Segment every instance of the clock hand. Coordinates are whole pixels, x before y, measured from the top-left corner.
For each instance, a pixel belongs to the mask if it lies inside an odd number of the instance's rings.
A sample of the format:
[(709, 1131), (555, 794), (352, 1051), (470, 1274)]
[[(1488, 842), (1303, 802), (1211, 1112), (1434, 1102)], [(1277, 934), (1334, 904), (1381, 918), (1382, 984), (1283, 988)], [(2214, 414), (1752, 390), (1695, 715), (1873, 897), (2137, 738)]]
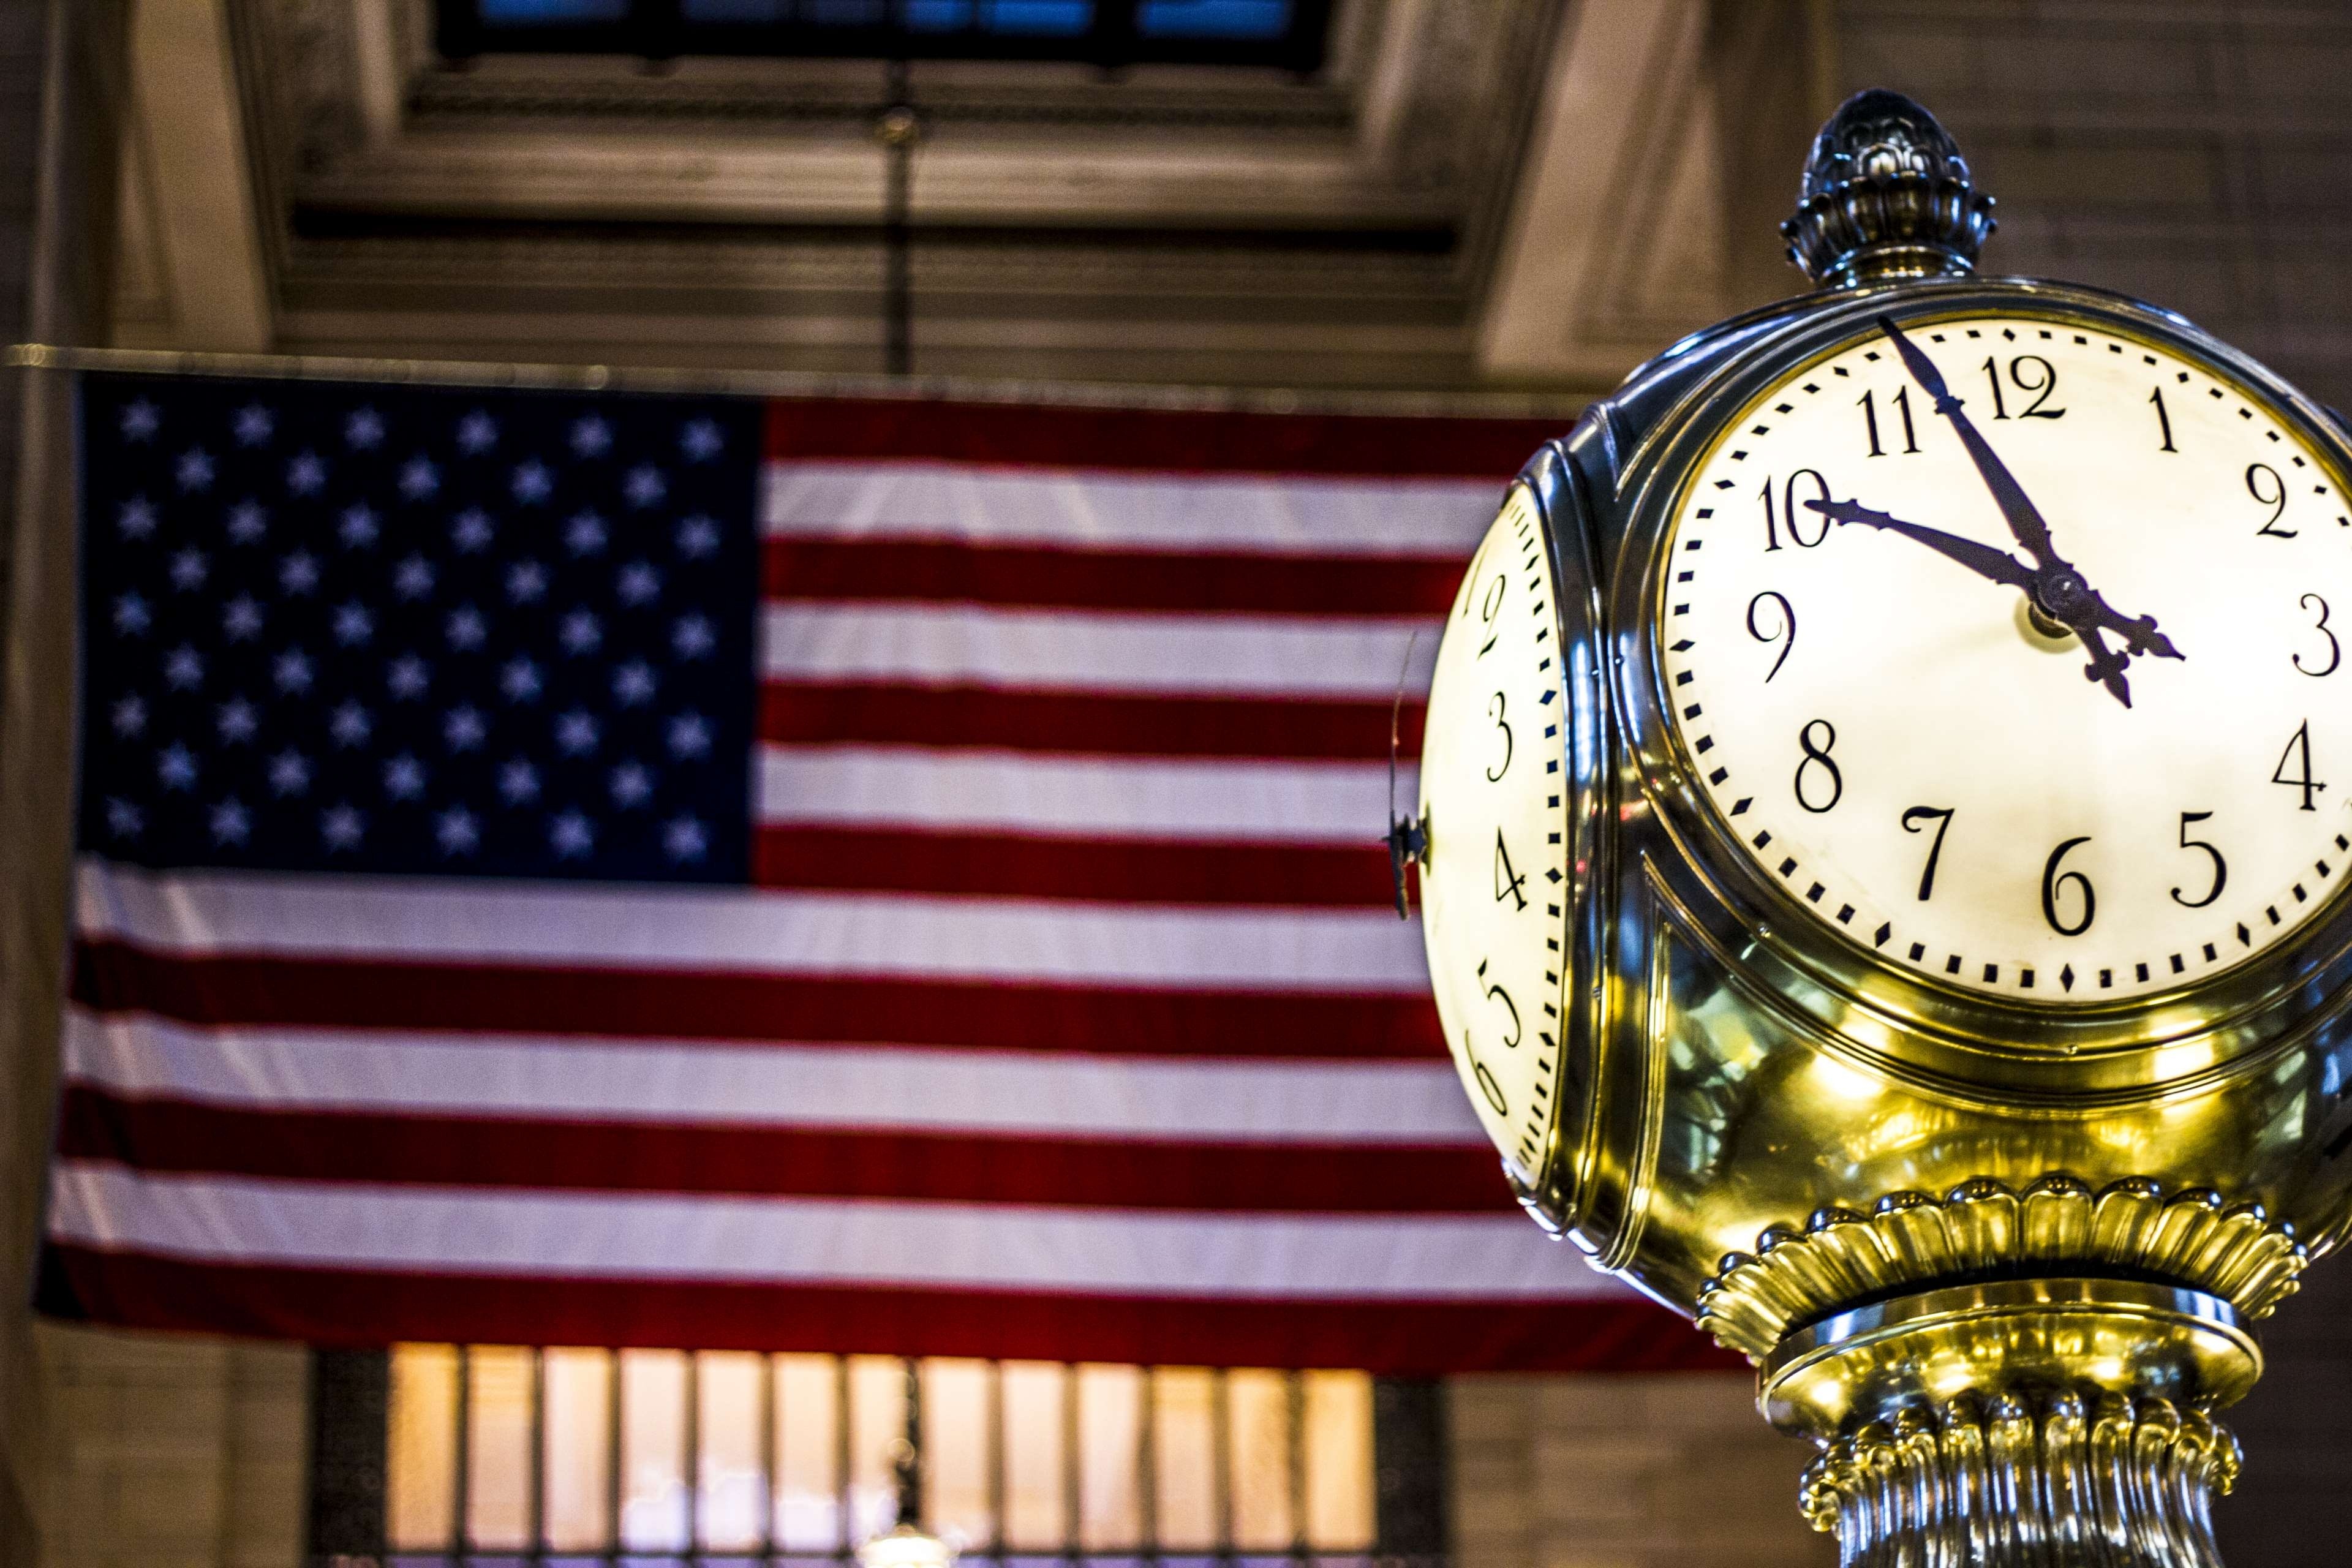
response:
[(1833, 501), (1818, 500), (1805, 501), (1805, 506), (1841, 524), (1857, 523), (1910, 538), (1995, 583), (2031, 592), (2035, 579), (2034, 570), (2004, 552), (1949, 533), (1899, 520), (1887, 513), (1865, 508), (1856, 500)]
[[(1962, 400), (1952, 394), (1934, 363), (1887, 315), (1877, 321), (1912, 376), (1932, 398), (1935, 412), (1948, 419), (1990, 490), (2015, 538), (2037, 563), (2028, 592), (2031, 603), (2043, 615), (2074, 631), (2091, 655), (2085, 678), (2101, 684), (2128, 709), (2130, 700), (2123, 671), (2135, 653), (2178, 658), (2185, 657), (2158, 630), (2154, 617), (2126, 618), (2108, 605), (2074, 566), (2057, 555), (2047, 524), (2009, 469), (1963, 412)], [(2100, 632), (2113, 629), (2126, 643), (2122, 652), (2111, 655)]]
[[(1937, 530), (1903, 521), (1850, 500), (1842, 501), (1814, 500), (1803, 505), (1840, 524), (1857, 523), (1912, 539), (1997, 584), (2020, 588), (2036, 606), (2055, 605), (2064, 612), (2056, 617), (2077, 635), (2090, 656), (2084, 677), (2102, 685), (2126, 708), (2132, 706), (2125, 670), (2135, 653), (2179, 659), (2185, 658), (2157, 627), (2154, 617), (2126, 618), (2115, 610), (2070, 567), (2062, 563), (2050, 569), (2035, 570), (2004, 552)], [(2114, 630), (2126, 645), (2120, 653), (2108, 649), (2103, 632)]]
[(2042, 570), (2065, 564), (2056, 555), (2047, 524), (2012, 475), (1963, 411), (1962, 400), (1950, 392), (1938, 369), (1889, 317), (1882, 316), (1878, 323), (1895, 346), (1911, 375), (1933, 399), (1934, 411), (1948, 420), (2004, 516), (2014, 537)]

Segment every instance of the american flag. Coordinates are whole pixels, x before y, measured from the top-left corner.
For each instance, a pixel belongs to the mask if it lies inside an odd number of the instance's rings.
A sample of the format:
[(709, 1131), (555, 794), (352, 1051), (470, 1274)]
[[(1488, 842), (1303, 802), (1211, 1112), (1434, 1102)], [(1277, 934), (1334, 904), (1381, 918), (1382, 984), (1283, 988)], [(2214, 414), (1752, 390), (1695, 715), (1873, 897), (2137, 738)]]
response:
[[(92, 374), (82, 382), (82, 703), (75, 935), (41, 1300), (65, 1316), (351, 1343), (410, 1339), (845, 1351), (1414, 1370), (1718, 1364), (1696, 1335), (1546, 1240), (1513, 1206), (1438, 1038), (1417, 928), (1393, 917), (1383, 847), (1391, 695), (1416, 628), (1411, 689), (1425, 682), (1438, 618), (1508, 473), (1551, 428), (1522, 422), (815, 398), (771, 400)], [(1420, 716), (1406, 701), (1404, 799)]]

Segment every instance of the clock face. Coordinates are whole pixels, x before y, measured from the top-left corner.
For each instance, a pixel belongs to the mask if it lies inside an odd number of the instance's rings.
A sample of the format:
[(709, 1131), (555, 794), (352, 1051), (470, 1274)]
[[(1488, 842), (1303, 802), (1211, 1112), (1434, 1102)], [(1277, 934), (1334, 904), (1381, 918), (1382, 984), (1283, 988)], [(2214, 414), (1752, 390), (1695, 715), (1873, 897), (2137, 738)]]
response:
[(1880, 327), (1774, 384), (1730, 423), (1678, 496), (1662, 563), (1657, 675), (1685, 767), (1759, 871), (1832, 931), (1935, 984), (2043, 1005), (2112, 1003), (2203, 981), (2277, 944), (2327, 905), (2352, 865), (2352, 517), (2336, 460), (2259, 395), (2179, 349), (2049, 319), (1993, 315)]
[(1421, 763), (1422, 810), (1428, 819), (1429, 856), (1421, 878), (1425, 932), (1439, 1016), (1469, 1098), (1490, 1138), (1526, 1179), (1538, 1173), (1558, 1090), (1568, 875), (1564, 810), (1565, 719), (1553, 580), (1535, 504), (1524, 485), (1514, 488), (1475, 555), (1451, 609), (1433, 678), (1430, 710), (1447, 719), (1428, 726)]

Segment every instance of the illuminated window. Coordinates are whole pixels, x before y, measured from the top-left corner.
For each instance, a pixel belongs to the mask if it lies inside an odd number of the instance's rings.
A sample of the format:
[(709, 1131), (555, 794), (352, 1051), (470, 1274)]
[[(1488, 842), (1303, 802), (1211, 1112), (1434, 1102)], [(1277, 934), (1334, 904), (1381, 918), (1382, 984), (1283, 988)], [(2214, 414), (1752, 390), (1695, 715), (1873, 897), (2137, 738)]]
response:
[(1270, 67), (1305, 74), (1321, 68), (1332, 0), (438, 0), (436, 44), (443, 56), (458, 58), (496, 52), (599, 52), (665, 58), (694, 54), (835, 56), (915, 59), (967, 58), (1087, 61), (1105, 65), (1188, 63)]
[[(896, 1500), (890, 1459), (908, 1421), (907, 1363), (885, 1357), (403, 1345), (386, 1356), (321, 1353), (314, 1439), (313, 1552), (411, 1564), (627, 1558), (655, 1563), (723, 1553), (757, 1560), (843, 1558), (893, 1522)], [(925, 1525), (975, 1560), (1214, 1557), (1224, 1561), (1435, 1558), (1444, 1549), (1432, 1384), (1380, 1384), (1364, 1373), (932, 1360), (919, 1363)], [(350, 1484), (354, 1454), (376, 1486)]]

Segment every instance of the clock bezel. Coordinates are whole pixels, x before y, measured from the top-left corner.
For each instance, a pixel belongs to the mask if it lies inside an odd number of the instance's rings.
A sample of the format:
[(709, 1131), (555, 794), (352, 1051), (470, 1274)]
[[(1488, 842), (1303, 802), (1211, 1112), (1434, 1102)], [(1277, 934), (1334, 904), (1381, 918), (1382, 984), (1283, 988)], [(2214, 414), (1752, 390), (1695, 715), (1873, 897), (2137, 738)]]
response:
[(1663, 661), (1666, 542), (1698, 469), (1749, 402), (1793, 371), (1867, 338), (1881, 315), (1920, 325), (1976, 314), (2010, 313), (2149, 342), (2185, 358), (2255, 395), (2328, 463), (2340, 488), (2352, 477), (2352, 444), (2325, 411), (2259, 363), (2172, 313), (2101, 289), (2028, 279), (1969, 279), (1895, 285), (1843, 294), (1758, 339), (1687, 392), (1629, 459), (1621, 489), (1629, 521), (1609, 606), (1622, 660), (1617, 671), (1619, 708), (1632, 769), (1675, 853), (1664, 858), (1696, 880), (1695, 909), (1714, 911), (1717, 934), (1763, 969), (1780, 971), (1775, 988), (1869, 1058), (1965, 1077), (1970, 1057), (2048, 1064), (2053, 1089), (2126, 1092), (2202, 1075), (2253, 1049), (2278, 1047), (2279, 1027), (2263, 1020), (2316, 985), (2331, 992), (2352, 977), (2352, 895), (2339, 883), (2297, 931), (2223, 973), (2120, 1001), (2026, 1000), (1940, 983), (1874, 951), (1762, 872), (1705, 789), (1671, 715)]

